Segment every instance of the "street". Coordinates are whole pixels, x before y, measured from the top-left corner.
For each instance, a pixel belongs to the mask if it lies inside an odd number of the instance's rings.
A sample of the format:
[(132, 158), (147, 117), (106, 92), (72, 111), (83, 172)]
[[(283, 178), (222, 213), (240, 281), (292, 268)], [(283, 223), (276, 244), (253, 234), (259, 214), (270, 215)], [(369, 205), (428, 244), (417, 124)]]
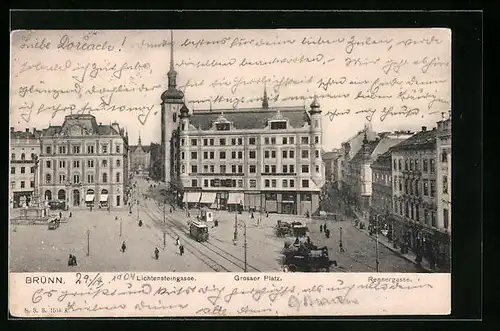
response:
[[(72, 210), (72, 217), (55, 230), (49, 230), (43, 225), (10, 226), (10, 270), (14, 272), (99, 271), (103, 272), (128, 271), (241, 272), (245, 270), (244, 227), (246, 222), (246, 271), (251, 272), (281, 271), (282, 251), (285, 241), (292, 242), (295, 238), (280, 238), (275, 235), (274, 228), (278, 220), (303, 222), (309, 227), (311, 242), (319, 247), (328, 246), (330, 260), (336, 260), (339, 266), (330, 271), (345, 272), (374, 272), (376, 268), (376, 252), (374, 240), (354, 227), (351, 221), (326, 221), (332, 235), (327, 239), (320, 229), (321, 220), (294, 215), (264, 214), (255, 213), (253, 220), (247, 211), (240, 214), (214, 210), (214, 217), (219, 223), (217, 227), (210, 225), (208, 241), (199, 243), (189, 236), (187, 211), (178, 209), (173, 210), (152, 198), (145, 199), (149, 184), (145, 180), (138, 178), (133, 201), (139, 199), (139, 208), (134, 204), (131, 215), (128, 208), (108, 211), (96, 209), (92, 211), (85, 209)], [(419, 272), (414, 264), (402, 258), (383, 246), (379, 244), (379, 272)], [(78, 266), (68, 267), (68, 254), (76, 255)], [(175, 241), (178, 236), (186, 251), (181, 257)], [(339, 251), (340, 230), (342, 226), (343, 253)], [(233, 242), (236, 217), (238, 221), (237, 240)], [(190, 220), (195, 220), (198, 210), (190, 210)], [(128, 248), (122, 253), (120, 247), (124, 240)], [(158, 261), (154, 257), (155, 246), (160, 252)], [(143, 221), (143, 227), (138, 226), (138, 219)]]

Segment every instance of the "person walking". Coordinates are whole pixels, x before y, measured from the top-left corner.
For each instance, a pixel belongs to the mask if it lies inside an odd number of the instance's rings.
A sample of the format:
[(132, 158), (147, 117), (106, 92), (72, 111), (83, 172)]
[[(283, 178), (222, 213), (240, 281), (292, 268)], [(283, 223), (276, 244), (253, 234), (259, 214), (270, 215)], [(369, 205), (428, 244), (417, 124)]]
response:
[(155, 247), (154, 253), (156, 261), (157, 260), (159, 259), (159, 251), (157, 247)]
[(71, 254), (69, 254), (68, 263), (68, 265), (69, 267), (73, 266), (73, 255)]
[(176, 246), (180, 246), (180, 238), (178, 237), (177, 236), (175, 244)]
[(323, 231), (323, 226), (324, 225), (320, 224), (320, 233), (324, 232)]
[(126, 246), (125, 241), (123, 241), (121, 246), (121, 250), (123, 254), (124, 253), (126, 249)]
[(138, 225), (140, 227), (142, 227), (143, 223), (142, 220), (139, 220)]
[(182, 245), (180, 245), (179, 248), (180, 255), (182, 256), (184, 252), (184, 246)]
[(72, 255), (72, 264), (73, 266), (77, 266), (78, 264), (77, 265), (77, 260), (75, 255)]

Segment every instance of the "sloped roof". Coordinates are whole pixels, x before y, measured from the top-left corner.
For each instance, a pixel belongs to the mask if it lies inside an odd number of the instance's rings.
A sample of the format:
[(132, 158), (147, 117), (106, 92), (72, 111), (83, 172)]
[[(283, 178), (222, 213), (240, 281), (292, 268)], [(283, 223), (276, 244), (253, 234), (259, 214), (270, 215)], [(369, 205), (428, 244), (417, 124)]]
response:
[(399, 137), (382, 137), (379, 142), (375, 149), (372, 153), (372, 157), (374, 158), (385, 153), (392, 147), (408, 139), (408, 136), (401, 136)]
[(436, 140), (437, 130), (430, 130), (428, 131), (421, 131), (415, 134), (409, 138), (392, 147), (391, 150), (403, 150), (421, 148), (432, 148), (436, 145)]
[(384, 153), (378, 156), (375, 160), (371, 165), (373, 167), (391, 167), (391, 151), (389, 150)]
[[(367, 150), (370, 156), (371, 156), (373, 152), (377, 146), (379, 144), (380, 140), (372, 140), (367, 142)], [(362, 160), (364, 155), (364, 150), (363, 145), (362, 143), (361, 147), (356, 154), (351, 160), (351, 162), (355, 163), (360, 161)]]
[[(139, 146), (139, 145), (129, 145), (129, 151), (133, 153), (136, 152), (136, 151)], [(145, 153), (149, 153), (151, 148), (148, 146), (140, 145), (140, 146), (143, 152)]]
[(71, 127), (76, 126), (80, 127), (83, 131), (87, 132), (91, 132), (91, 134), (104, 135), (120, 135), (120, 132), (115, 129), (112, 125), (103, 125), (97, 124), (95, 116), (88, 114), (72, 114), (66, 116), (62, 126), (50, 126), (47, 128), (42, 130), (44, 136), (52, 136), (57, 135), (67, 130)]
[(200, 111), (194, 111), (190, 119), (191, 124), (195, 127), (204, 130), (209, 130), (213, 122), (217, 120), (221, 114), (229, 121), (233, 123), (235, 129), (262, 129), (266, 127), (268, 121), (278, 114), (278, 110), (284, 118), (289, 120), (289, 123), (292, 127), (297, 128), (303, 127), (307, 122), (308, 124), (310, 120), (305, 107), (279, 107), (263, 109), (261, 108), (234, 109), (226, 110)]
[(339, 155), (339, 151), (330, 151), (332, 152), (327, 152), (322, 155), (322, 159), (325, 160), (333, 159), (337, 156)]
[(34, 132), (32, 131), (28, 132), (24, 131), (11, 131), (11, 139), (38, 139), (40, 136), (42, 132), (41, 130), (35, 130)]

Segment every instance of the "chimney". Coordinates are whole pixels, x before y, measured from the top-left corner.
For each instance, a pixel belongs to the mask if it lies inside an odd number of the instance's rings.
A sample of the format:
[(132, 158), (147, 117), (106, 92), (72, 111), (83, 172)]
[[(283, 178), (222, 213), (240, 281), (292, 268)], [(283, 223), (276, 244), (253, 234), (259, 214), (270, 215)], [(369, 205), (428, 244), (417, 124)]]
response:
[(29, 128), (26, 128), (25, 131), (27, 133), (29, 133)]
[(427, 128), (426, 126), (422, 126), (422, 132), (424, 132), (428, 129)]

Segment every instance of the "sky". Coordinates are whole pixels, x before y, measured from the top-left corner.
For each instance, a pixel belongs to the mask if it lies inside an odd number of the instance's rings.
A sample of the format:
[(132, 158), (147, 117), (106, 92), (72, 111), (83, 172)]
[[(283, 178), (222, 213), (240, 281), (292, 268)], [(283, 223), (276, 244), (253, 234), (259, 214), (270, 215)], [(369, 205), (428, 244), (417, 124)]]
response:
[[(327, 151), (337, 147), (370, 122), (374, 131), (420, 130), (421, 126), (433, 127), (451, 107), (451, 33), (449, 29), (293, 29), (271, 30), (174, 30), (174, 60), (179, 88), (184, 91), (186, 104), (191, 110), (260, 107), (265, 85), (272, 106), (309, 106), (315, 94), (322, 108), (323, 149)], [(19, 130), (35, 127), (39, 129), (52, 125), (61, 125), (66, 114), (91, 112), (103, 125), (115, 121), (128, 130), (130, 144), (136, 144), (140, 133), (143, 145), (160, 141), (160, 95), (167, 88), (170, 57), (170, 30), (122, 30), (64, 31), (14, 31), (11, 36), (10, 125)]]

